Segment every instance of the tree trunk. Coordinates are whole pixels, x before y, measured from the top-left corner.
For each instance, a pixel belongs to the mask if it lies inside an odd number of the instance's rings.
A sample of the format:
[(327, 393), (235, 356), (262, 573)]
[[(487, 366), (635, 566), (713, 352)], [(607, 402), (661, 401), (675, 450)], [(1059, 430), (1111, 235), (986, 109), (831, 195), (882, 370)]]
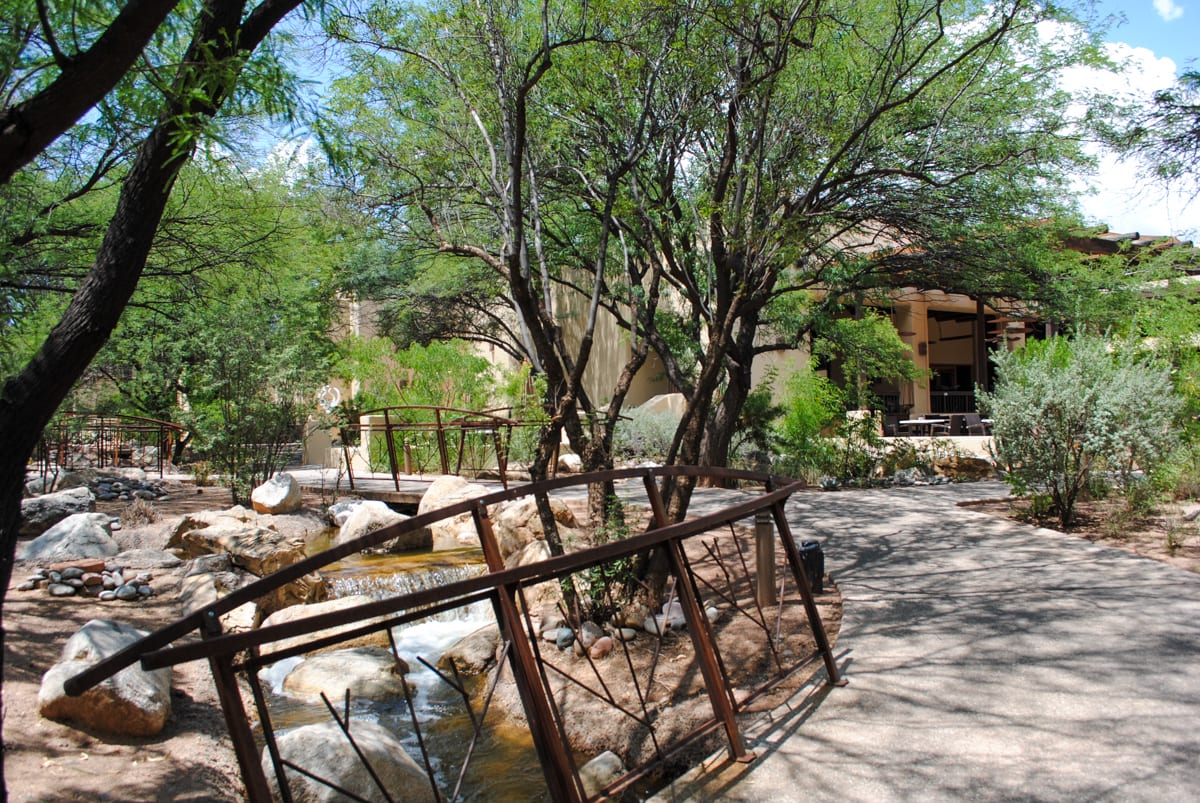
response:
[[(170, 103), (160, 121), (141, 146), (121, 190), (116, 209), (94, 263), (60, 320), (29, 364), (6, 382), (0, 394), (0, 532), (0, 578), (8, 588), (16, 550), (24, 472), (41, 434), (65, 397), (113, 332), (138, 283), (175, 179), (190, 156), (194, 137), (188, 127), (196, 115), (213, 116), (235, 83), (222, 73), (220, 61), (240, 51), (248, 54), (283, 16), (302, 0), (269, 0), (254, 10), (238, 34), (244, 6), (240, 0), (210, 0), (205, 6), (175, 84), (180, 101)], [(0, 677), (2, 681), (3, 630), (0, 626)], [(214, 70), (196, 68), (202, 64), (216, 65)]]

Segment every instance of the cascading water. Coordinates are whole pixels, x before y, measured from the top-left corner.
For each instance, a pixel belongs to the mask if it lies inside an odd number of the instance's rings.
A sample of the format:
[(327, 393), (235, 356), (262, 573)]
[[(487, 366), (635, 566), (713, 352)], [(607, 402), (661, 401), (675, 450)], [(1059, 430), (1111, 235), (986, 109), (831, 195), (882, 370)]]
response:
[[(455, 768), (443, 767), (439, 752), (459, 753), (473, 730), (460, 696), (417, 658), (435, 666), (445, 651), (469, 634), (495, 620), (491, 605), (485, 601), (429, 617), (391, 630), (398, 654), (410, 667), (405, 679), (412, 692), (414, 706), (411, 714), (402, 698), (384, 701), (352, 701), (353, 716), (375, 720), (404, 735), (402, 741), (412, 756), (420, 762), (420, 751), (409, 717), (415, 712), (441, 784), (453, 786)], [(322, 570), (333, 598), (362, 595), (377, 599), (392, 598), (417, 591), (442, 586), (485, 573), (486, 567), (479, 549), (387, 555), (355, 555)], [(486, 778), (491, 794), (506, 786), (516, 797), (529, 798), (529, 790), (542, 788), (544, 782), (527, 733), (503, 726), (496, 711), (487, 715), (491, 725), (472, 763), (479, 778)], [(283, 689), (284, 678), (305, 659), (295, 658), (273, 664), (259, 675), (271, 693), (271, 712), (274, 728), (283, 729), (328, 720), (329, 716), (322, 702), (288, 696)], [(483, 683), (482, 677), (468, 682)], [(340, 699), (331, 701), (340, 708)]]

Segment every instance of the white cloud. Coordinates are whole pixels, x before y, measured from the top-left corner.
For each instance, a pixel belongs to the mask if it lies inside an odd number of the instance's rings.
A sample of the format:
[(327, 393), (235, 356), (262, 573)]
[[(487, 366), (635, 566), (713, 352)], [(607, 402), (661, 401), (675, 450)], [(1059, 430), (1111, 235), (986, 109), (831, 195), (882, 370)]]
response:
[(1175, 3), (1174, 0), (1154, 0), (1153, 6), (1161, 18), (1166, 22), (1172, 22), (1182, 17), (1184, 13), (1184, 9)]
[[(1074, 186), (1080, 192), (1080, 206), (1088, 222), (1107, 224), (1111, 230), (1156, 235), (1196, 236), (1200, 231), (1200, 200), (1188, 204), (1189, 199), (1179, 194), (1166, 191), (1159, 185), (1148, 181), (1137, 162), (1119, 159), (1112, 153), (1094, 144), (1088, 148), (1099, 162), (1095, 174), (1079, 177)], [(1122, 43), (1106, 43), (1107, 55), (1121, 70), (1117, 71), (1078, 67), (1063, 72), (1059, 83), (1062, 88), (1077, 94), (1098, 93), (1110, 95), (1124, 103), (1150, 103), (1155, 91), (1174, 85), (1178, 69), (1173, 59), (1155, 56), (1152, 51)]]

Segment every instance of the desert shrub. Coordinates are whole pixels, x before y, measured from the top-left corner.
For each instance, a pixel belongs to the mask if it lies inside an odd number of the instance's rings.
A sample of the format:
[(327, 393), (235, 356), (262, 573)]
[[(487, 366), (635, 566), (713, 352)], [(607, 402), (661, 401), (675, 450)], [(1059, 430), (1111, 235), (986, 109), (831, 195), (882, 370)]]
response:
[(634, 462), (645, 461), (662, 462), (668, 453), (680, 419), (679, 415), (668, 411), (654, 412), (634, 408), (625, 413), (614, 428), (613, 447), (614, 456), (620, 459)]
[(1006, 479), (1017, 494), (1045, 493), (1063, 528), (1071, 525), (1075, 503), (1093, 476), (1105, 472), (1122, 488), (1128, 488), (1135, 477), (1151, 474), (1169, 453), (1173, 440), (1172, 424), (1181, 404), (1172, 388), (1168, 371), (1156, 362), (1099, 336), (1081, 335), (1072, 339), (1060, 338), (1030, 342), (1022, 351), (994, 353), (997, 382), (994, 392), (977, 391), (981, 409), (993, 419), (993, 456), (1006, 473)]

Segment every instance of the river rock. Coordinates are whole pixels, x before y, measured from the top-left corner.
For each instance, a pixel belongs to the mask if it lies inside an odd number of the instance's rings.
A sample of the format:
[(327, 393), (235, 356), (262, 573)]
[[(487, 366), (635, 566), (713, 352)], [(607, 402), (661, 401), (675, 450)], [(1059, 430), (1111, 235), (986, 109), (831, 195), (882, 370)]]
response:
[(251, 503), (256, 512), (266, 514), (283, 514), (297, 512), (302, 506), (302, 491), (294, 476), (285, 472), (277, 474), (265, 483), (255, 488), (251, 494)]
[[(334, 543), (337, 546), (393, 524), (399, 524), (412, 518), (392, 510), (382, 501), (371, 500), (363, 502), (353, 508), (341, 526)], [(427, 550), (432, 547), (432, 534), (427, 527), (407, 532), (396, 538), (371, 548), (377, 551), (401, 551), (422, 549)]]
[[(373, 802), (386, 800), (337, 724), (332, 721), (292, 729), (278, 736), (277, 743), (282, 758), (305, 768), (308, 772), (331, 781), (355, 795)], [(361, 718), (351, 720), (350, 733), (395, 803), (422, 803), (433, 799), (432, 789), (419, 765), (407, 754), (398, 740), (381, 725)], [(346, 799), (344, 795), (289, 768), (286, 778), (294, 800), (298, 803), (330, 803)], [(270, 782), (274, 799), (281, 799), (269, 751), (263, 750), (262, 767)]]
[[(493, 528), (501, 555), (507, 561), (508, 557), (521, 551), (529, 544), (538, 540), (544, 540), (545, 536), (535, 499), (530, 496), (499, 505), (490, 512)], [(561, 499), (551, 498), (549, 502), (553, 517), (560, 529), (560, 539), (564, 541), (569, 540), (570, 532), (562, 532), (562, 528), (576, 528), (578, 524), (567, 503)]]
[(492, 623), (473, 632), (457, 642), (447, 650), (438, 661), (439, 668), (450, 672), (453, 665), (462, 674), (480, 674), (486, 671), (496, 663), (498, 651), (502, 643), (499, 625)]
[(96, 498), (87, 487), (77, 487), (46, 494), (21, 501), (21, 520), (18, 531), (18, 538), (33, 538), (42, 534), (54, 525), (75, 514), (94, 512)]
[(113, 556), (121, 552), (118, 544), (111, 536), (109, 515), (98, 513), (76, 513), (64, 519), (21, 548), (18, 557), (24, 560), (60, 560), (72, 558), (89, 558)]
[(584, 648), (590, 648), (597, 640), (605, 635), (603, 630), (593, 622), (589, 621), (585, 621), (581, 624), (580, 631), (580, 636), (579, 640)]
[[(299, 620), (321, 614), (347, 610), (374, 601), (367, 595), (353, 595), (311, 604), (292, 606), (273, 613), (261, 623), (262, 628)], [(358, 619), (337, 627), (324, 629), (308, 635), (282, 639), (265, 646), (263, 652), (282, 650), (308, 642), (360, 627), (369, 623), (383, 621), (387, 617), (382, 616), (371, 619)]]
[(229, 553), (235, 564), (258, 576), (262, 577), (298, 562), (305, 557), (304, 538), (287, 536), (275, 530), (247, 524), (236, 528), (227, 528), (217, 525), (184, 533), (180, 540), (180, 547), (187, 557), (197, 557), (204, 554)]
[(120, 622), (98, 619), (90, 621), (68, 639), (59, 662), (44, 675), (38, 695), (38, 713), (47, 718), (72, 721), (86, 728), (117, 735), (145, 737), (160, 733), (168, 720), (171, 710), (171, 669), (167, 668), (146, 672), (135, 663), (78, 697), (68, 697), (62, 689), (67, 679), (146, 636), (146, 632)]
[[(486, 495), (488, 491), (484, 486), (474, 483), (469, 483), (459, 476), (441, 476), (433, 482), (422, 497), (418, 507), (418, 515), (443, 508), (470, 499)], [(436, 522), (430, 526), (432, 544), (434, 550), (455, 549), (480, 546), (479, 535), (475, 527), (472, 514), (468, 511), (458, 515)]]
[(593, 659), (600, 659), (606, 657), (615, 648), (615, 643), (612, 637), (606, 636), (602, 636), (595, 641), (589, 649), (589, 656)]
[(603, 788), (625, 774), (626, 770), (620, 758), (614, 753), (610, 751), (605, 751), (586, 763), (579, 771), (579, 776), (584, 788), (585, 795), (590, 798), (599, 794)]
[(340, 700), (348, 689), (352, 699), (364, 698), (374, 700), (382, 700), (404, 695), (403, 676), (409, 670), (403, 661), (398, 661), (388, 649), (380, 647), (357, 647), (316, 654), (297, 665), (284, 679), (283, 688), (285, 692), (298, 696), (316, 698), (323, 692), (330, 700)]

